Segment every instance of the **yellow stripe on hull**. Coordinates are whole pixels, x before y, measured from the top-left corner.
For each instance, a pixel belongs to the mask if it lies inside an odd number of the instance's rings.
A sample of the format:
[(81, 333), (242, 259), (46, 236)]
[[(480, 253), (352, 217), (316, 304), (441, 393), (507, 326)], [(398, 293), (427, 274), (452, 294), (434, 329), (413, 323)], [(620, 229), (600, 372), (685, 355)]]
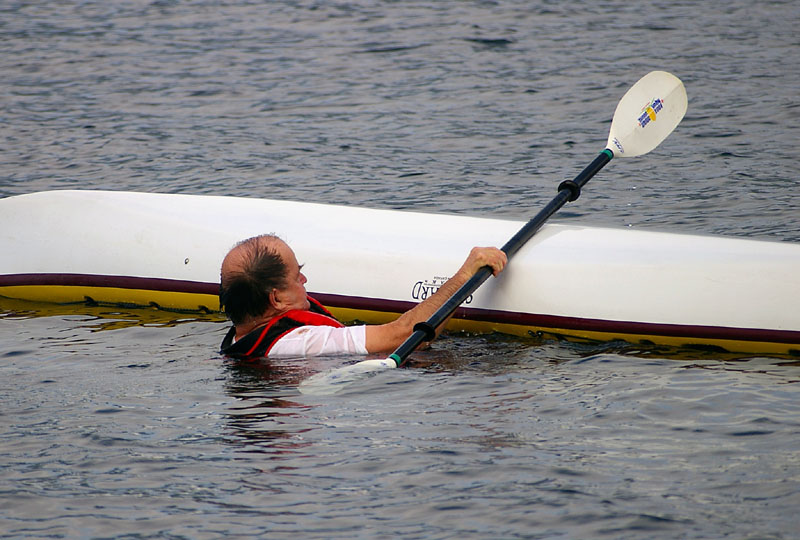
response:
[[(748, 341), (721, 339), (703, 339), (702, 342), (685, 337), (609, 332), (588, 331), (562, 328), (501, 323), (488, 321), (478, 321), (452, 318), (446, 327), (448, 331), (472, 333), (476, 334), (499, 333), (524, 337), (535, 337), (544, 339), (565, 340), (571, 342), (589, 342), (598, 344), (606, 342), (623, 341), (631, 344), (649, 347), (656, 345), (679, 349), (691, 349), (734, 353), (791, 356), (800, 356), (800, 346), (796, 345), (757, 341)], [(331, 308), (331, 312), (340, 320), (347, 321), (357, 320), (369, 324), (381, 324), (395, 319), (398, 314), (364, 310)], [(665, 356), (674, 356), (669, 353)]]
[(90, 302), (104, 304), (146, 307), (158, 307), (163, 309), (196, 312), (219, 312), (219, 300), (217, 296), (194, 293), (104, 287), (50, 285), (0, 286), (0, 295), (9, 298), (21, 299), (39, 302), (51, 302), (64, 304)]

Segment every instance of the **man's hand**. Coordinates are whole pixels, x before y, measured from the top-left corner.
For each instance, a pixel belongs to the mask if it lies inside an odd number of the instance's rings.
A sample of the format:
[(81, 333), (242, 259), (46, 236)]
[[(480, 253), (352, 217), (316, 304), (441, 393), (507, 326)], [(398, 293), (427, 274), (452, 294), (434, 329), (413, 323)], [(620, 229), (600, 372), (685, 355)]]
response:
[(487, 266), (491, 267), (493, 275), (496, 276), (503, 270), (507, 263), (507, 256), (503, 251), (495, 247), (474, 247), (459, 271), (466, 273), (468, 278), (478, 272), (482, 267)]

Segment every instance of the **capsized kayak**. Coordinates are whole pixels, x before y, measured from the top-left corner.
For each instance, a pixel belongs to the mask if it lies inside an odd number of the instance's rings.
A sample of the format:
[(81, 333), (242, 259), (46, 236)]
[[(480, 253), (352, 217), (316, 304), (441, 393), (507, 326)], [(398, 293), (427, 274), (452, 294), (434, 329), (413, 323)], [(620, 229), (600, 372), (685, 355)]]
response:
[[(223, 257), (236, 241), (258, 234), (274, 232), (288, 242), (304, 265), (309, 291), (343, 321), (386, 322), (428, 296), (457, 269), (473, 245), (501, 245), (524, 224), (518, 221), (233, 197), (70, 190), (42, 192), (0, 199), (0, 296), (44, 302), (117, 304), (205, 312), (218, 311), (219, 266)], [(800, 355), (800, 244), (780, 242), (548, 223), (514, 256), (504, 274), (485, 283), (456, 313), (448, 329), (557, 336), (569, 338), (712, 348), (733, 352)]]

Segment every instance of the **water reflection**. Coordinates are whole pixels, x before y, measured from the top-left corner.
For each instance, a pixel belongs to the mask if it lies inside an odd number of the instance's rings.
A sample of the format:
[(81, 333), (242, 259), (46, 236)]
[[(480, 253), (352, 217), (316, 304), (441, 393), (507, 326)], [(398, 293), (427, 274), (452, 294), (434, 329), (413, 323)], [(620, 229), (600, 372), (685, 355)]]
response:
[(12, 299), (0, 296), (0, 319), (13, 319), (20, 320), (44, 317), (68, 317), (79, 322), (78, 327), (95, 332), (136, 327), (174, 327), (182, 324), (198, 322), (221, 322), (225, 320), (221, 314), (215, 313), (185, 312), (165, 310), (160, 308), (127, 308), (123, 306), (108, 306), (85, 303), (59, 304)]
[(301, 436), (314, 428), (309, 422), (310, 415), (305, 413), (314, 407), (291, 399), (297, 395), (297, 385), (310, 374), (310, 367), (302, 360), (289, 361), (237, 362), (229, 361), (226, 366), (225, 392), (237, 401), (226, 409), (227, 428), (226, 441), (248, 452), (265, 453), (272, 459), (282, 459), (312, 445)]

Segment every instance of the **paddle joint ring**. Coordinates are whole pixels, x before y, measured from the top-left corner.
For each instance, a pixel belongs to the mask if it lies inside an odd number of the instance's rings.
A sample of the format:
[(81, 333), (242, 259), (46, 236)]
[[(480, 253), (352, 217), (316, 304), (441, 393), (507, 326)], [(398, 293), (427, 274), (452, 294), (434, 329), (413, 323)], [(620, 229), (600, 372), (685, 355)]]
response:
[(425, 341), (431, 341), (436, 338), (436, 333), (434, 328), (430, 324), (426, 322), (419, 322), (412, 328), (415, 332), (419, 331), (425, 333)]
[(570, 195), (567, 202), (572, 202), (576, 200), (580, 197), (581, 192), (581, 188), (577, 183), (572, 180), (567, 180), (558, 185), (558, 190), (560, 193), (563, 189), (567, 189), (570, 191)]

